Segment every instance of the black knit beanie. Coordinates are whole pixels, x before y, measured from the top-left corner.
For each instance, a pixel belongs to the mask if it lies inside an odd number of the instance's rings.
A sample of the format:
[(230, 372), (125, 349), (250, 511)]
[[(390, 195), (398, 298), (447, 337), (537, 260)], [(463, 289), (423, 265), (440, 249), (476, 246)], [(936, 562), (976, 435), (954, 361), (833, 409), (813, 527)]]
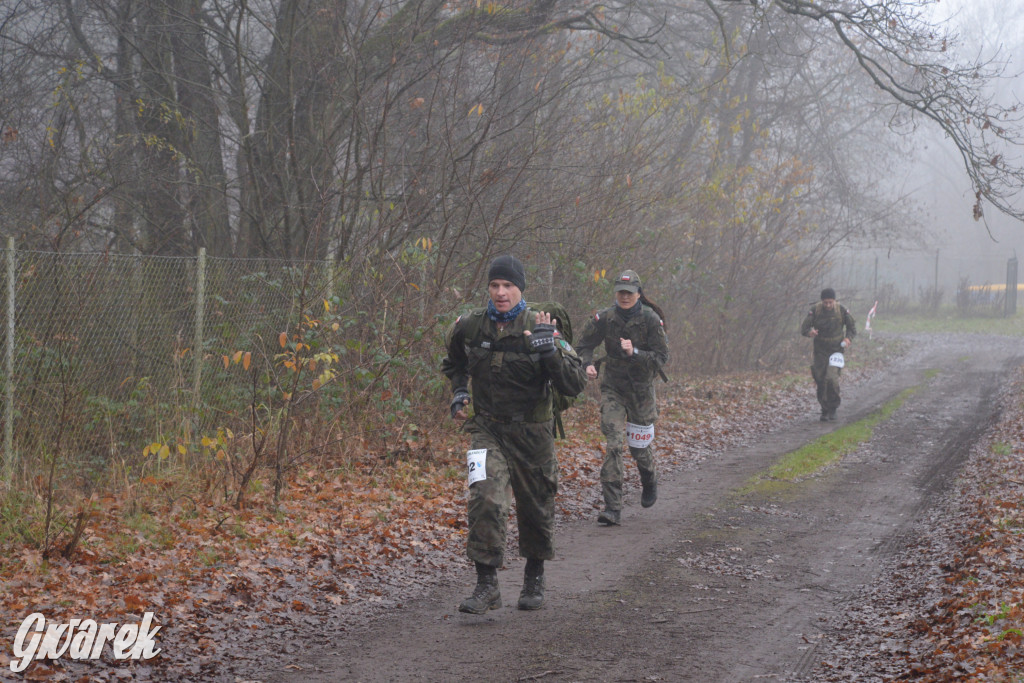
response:
[(821, 300), (832, 299), (836, 299), (836, 294), (834, 289), (830, 288), (826, 288), (821, 291), (820, 298)]
[(491, 262), (488, 273), (488, 282), (497, 279), (505, 280), (510, 282), (517, 286), (521, 292), (525, 290), (526, 282), (524, 266), (518, 259), (510, 255), (503, 255), (496, 258)]

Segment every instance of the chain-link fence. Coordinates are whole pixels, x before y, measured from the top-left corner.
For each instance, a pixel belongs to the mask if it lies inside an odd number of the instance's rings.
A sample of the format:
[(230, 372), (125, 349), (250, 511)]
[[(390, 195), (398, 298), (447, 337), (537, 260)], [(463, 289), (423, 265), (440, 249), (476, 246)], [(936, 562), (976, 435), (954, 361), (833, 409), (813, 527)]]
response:
[(4, 468), (9, 478), (22, 455), (47, 456), (58, 452), (86, 467), (103, 468), (112, 459), (140, 453), (146, 445), (172, 434), (201, 433), (227, 414), (243, 413), (252, 399), (252, 387), (239, 372), (230, 373), (222, 359), (240, 349), (273, 351), (280, 333), (298, 320), (301, 295), (317, 298), (328, 296), (333, 275), (332, 262), (294, 264), (278, 261), (195, 258), (173, 258), (104, 254), (76, 254), (15, 251), (10, 242), (0, 261), (5, 272), (0, 311), (4, 317), (0, 346), (4, 354), (0, 393)]
[[(877, 300), (880, 312), (893, 313), (960, 305), (962, 290), (966, 287), (986, 287), (990, 292), (997, 289), (1001, 292), (1007, 277), (1007, 254), (983, 255), (960, 253), (950, 248), (942, 250), (887, 250), (850, 248), (836, 250), (833, 261), (824, 271), (820, 285), (834, 287), (845, 304), (854, 304), (866, 312)], [(996, 310), (1002, 311), (1001, 299)]]

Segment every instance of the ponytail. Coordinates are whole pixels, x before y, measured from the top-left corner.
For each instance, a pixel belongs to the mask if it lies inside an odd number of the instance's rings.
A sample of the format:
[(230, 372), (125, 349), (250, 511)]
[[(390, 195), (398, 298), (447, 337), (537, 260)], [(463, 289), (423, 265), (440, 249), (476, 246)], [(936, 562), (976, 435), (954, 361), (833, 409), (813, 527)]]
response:
[(658, 314), (662, 321), (664, 326), (665, 320), (665, 316), (661, 308), (647, 298), (641, 289), (639, 300), (642, 304), (648, 306)]

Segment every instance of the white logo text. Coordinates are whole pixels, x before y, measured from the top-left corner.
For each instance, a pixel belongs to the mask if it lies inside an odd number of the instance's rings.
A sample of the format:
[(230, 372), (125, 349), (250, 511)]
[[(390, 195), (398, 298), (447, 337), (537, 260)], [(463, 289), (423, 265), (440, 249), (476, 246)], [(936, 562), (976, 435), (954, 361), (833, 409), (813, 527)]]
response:
[(98, 659), (106, 643), (110, 642), (115, 659), (150, 659), (161, 651), (155, 645), (154, 637), (161, 627), (151, 628), (154, 614), (146, 611), (141, 622), (121, 625), (114, 623), (99, 624), (91, 619), (71, 619), (69, 623), (48, 623), (42, 613), (34, 613), (25, 618), (16, 634), (13, 646), (14, 659), (9, 663), (11, 671), (17, 673), (25, 670), (32, 659), (58, 659), (66, 654), (73, 659)]

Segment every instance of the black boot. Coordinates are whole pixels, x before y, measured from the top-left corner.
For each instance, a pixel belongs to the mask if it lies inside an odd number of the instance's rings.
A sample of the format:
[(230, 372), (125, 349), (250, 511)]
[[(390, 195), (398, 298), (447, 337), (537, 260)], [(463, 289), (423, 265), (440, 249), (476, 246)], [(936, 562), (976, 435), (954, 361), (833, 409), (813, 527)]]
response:
[(611, 526), (620, 524), (620, 510), (622, 506), (622, 482), (612, 482), (602, 481), (602, 490), (605, 508), (598, 516), (598, 523), (604, 525)]
[(657, 476), (654, 470), (649, 471), (641, 470), (640, 475), (642, 485), (641, 502), (641, 507), (648, 508), (654, 505), (657, 499)]
[(528, 559), (524, 572), (524, 583), (518, 602), (518, 610), (535, 610), (540, 609), (544, 601), (544, 590), (545, 586), (543, 560)]
[(621, 525), (621, 514), (619, 510), (606, 509), (598, 514), (598, 523), (606, 526)]
[(495, 567), (488, 566), (480, 563), (476, 563), (477, 577), (477, 583), (472, 595), (459, 605), (459, 611), (474, 614), (483, 614), (492, 609), (496, 609), (502, 606)]

